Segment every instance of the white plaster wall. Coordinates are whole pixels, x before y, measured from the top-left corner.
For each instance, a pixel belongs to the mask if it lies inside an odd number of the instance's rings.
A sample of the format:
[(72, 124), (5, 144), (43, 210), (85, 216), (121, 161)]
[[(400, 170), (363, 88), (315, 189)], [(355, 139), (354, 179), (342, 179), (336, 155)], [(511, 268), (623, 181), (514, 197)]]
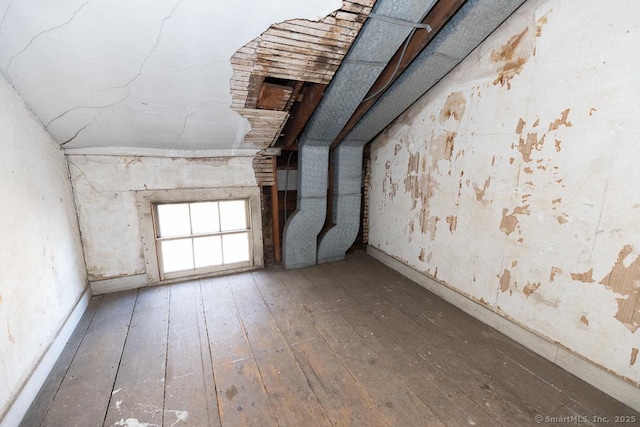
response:
[(89, 278), (90, 282), (145, 274), (145, 265), (140, 233), (135, 191), (146, 190), (257, 186), (252, 165), (253, 157), (190, 158), (172, 158), (124, 156), (67, 155), (78, 210), (78, 214), (83, 240)]
[(629, 0), (613, 2), (529, 1), (450, 74), (421, 99), (373, 143), (369, 241), (372, 246), (433, 277), (479, 303), (632, 382), (640, 383), (640, 193), (640, 168), (636, 165), (640, 155), (640, 80), (635, 69), (640, 48), (640, 2)]
[(53, 340), (86, 288), (86, 275), (76, 215), (66, 162), (63, 153), (4, 78), (0, 76), (0, 174), (0, 226), (2, 238), (0, 245), (0, 419)]

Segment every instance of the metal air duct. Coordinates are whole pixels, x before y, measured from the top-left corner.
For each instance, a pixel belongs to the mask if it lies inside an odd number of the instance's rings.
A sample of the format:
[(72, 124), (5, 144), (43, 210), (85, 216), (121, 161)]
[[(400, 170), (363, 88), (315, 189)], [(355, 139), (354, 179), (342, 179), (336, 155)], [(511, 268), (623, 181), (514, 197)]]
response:
[(364, 146), (456, 66), (521, 5), (525, 0), (468, 0), (445, 27), (436, 36), (414, 61), (347, 135), (334, 152), (334, 182), (338, 183), (335, 189), (332, 217), (335, 225), (324, 234), (319, 242), (318, 257), (319, 262), (343, 259), (347, 250), (353, 243), (359, 231), (361, 204), (362, 154)]
[(328, 88), (321, 102), (309, 121), (299, 142), (298, 189), (297, 211), (288, 219), (284, 229), (283, 244), (283, 262), (286, 268), (296, 268), (317, 264), (318, 235), (323, 227), (326, 216), (328, 173), (328, 162), (330, 146), (369, 90), (381, 72), (406, 38), (431, 8), (436, 0), (378, 0), (373, 9), (370, 19), (366, 22)]

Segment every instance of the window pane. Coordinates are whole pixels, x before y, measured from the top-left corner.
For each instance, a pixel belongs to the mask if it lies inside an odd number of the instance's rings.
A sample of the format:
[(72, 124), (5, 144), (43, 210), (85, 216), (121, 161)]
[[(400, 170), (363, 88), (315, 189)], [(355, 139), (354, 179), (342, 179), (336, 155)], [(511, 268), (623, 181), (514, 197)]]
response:
[(162, 241), (161, 245), (163, 268), (164, 273), (186, 270), (190, 270), (194, 268), (193, 260), (192, 245), (191, 239), (179, 239), (181, 240)]
[(190, 203), (191, 213), (192, 234), (217, 232), (220, 231), (217, 202), (204, 202), (200, 203)]
[(189, 220), (189, 211), (188, 204), (162, 204), (157, 206), (159, 233), (160, 237), (182, 236), (191, 235), (191, 230)]
[(220, 212), (221, 226), (222, 231), (241, 230), (247, 229), (246, 200), (237, 200), (235, 201), (219, 201)]
[(223, 263), (222, 256), (222, 245), (220, 236), (212, 236), (206, 237), (195, 238), (193, 242), (194, 248), (195, 267), (199, 268), (220, 265)]
[(239, 234), (222, 235), (222, 242), (224, 250), (224, 263), (228, 264), (237, 262), (248, 261), (250, 260), (249, 251), (249, 233), (237, 233)]

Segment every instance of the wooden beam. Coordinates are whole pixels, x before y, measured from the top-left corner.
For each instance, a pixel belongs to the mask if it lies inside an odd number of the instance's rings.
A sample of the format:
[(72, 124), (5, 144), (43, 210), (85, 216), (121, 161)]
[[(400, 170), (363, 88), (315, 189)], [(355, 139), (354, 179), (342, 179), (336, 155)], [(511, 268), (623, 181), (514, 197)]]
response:
[(290, 111), (294, 103), (297, 99), (303, 87), (305, 82), (303, 81), (294, 81), (293, 83), (291, 96), (290, 97), (284, 109), (286, 111)]
[(303, 97), (301, 102), (293, 106), (291, 113), (291, 117), (284, 126), (283, 133), (283, 137), (282, 150), (297, 150), (296, 141), (302, 131), (321, 100), (327, 85), (323, 84), (311, 83), (303, 89), (301, 93)]
[(278, 196), (276, 158), (273, 156), (273, 183), (271, 187), (272, 216), (273, 234), (274, 255), (275, 263), (280, 265), (281, 261), (281, 255), (280, 232), (279, 221)]
[(266, 82), (264, 82), (261, 87), (258, 98), (257, 105), (257, 109), (262, 109), (284, 111), (292, 95), (292, 87)]
[(433, 31), (429, 32), (425, 29), (416, 29), (403, 54), (403, 45), (395, 54), (382, 72), (365, 97), (366, 101), (362, 102), (356, 109), (331, 146), (332, 150), (340, 143), (348, 133), (384, 93), (428, 44), (462, 5), (467, 0), (439, 0), (421, 23), (431, 25)]

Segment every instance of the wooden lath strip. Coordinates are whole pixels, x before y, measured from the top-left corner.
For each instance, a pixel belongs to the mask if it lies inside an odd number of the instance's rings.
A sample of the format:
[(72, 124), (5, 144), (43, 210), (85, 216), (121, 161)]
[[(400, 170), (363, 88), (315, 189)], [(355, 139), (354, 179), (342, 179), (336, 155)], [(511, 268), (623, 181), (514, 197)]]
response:
[(290, 31), (282, 30), (273, 27), (268, 30), (268, 34), (271, 35), (286, 39), (291, 39), (302, 42), (306, 42), (326, 46), (331, 46), (345, 49), (349, 48), (350, 44), (348, 40), (344, 40), (324, 37), (318, 37), (311, 34), (298, 33), (294, 33)]
[(327, 64), (317, 61), (296, 58), (272, 57), (263, 59), (261, 58), (256, 61), (257, 66), (280, 68), (294, 68), (301, 71), (313, 74), (317, 74), (319, 73), (324, 74), (328, 71), (335, 72), (339, 64)]
[(273, 185), (275, 181), (274, 169), (275, 157), (273, 156), (269, 156), (257, 155), (253, 160), (253, 164), (254, 172), (258, 186), (266, 186)]
[[(316, 52), (309, 50), (308, 51), (300, 50), (296, 51), (292, 50), (283, 50), (280, 46), (280, 49), (259, 48), (258, 53), (268, 57), (268, 60), (277, 62), (282, 61), (289, 61), (293, 63), (297, 62), (302, 63), (313, 63), (331, 66), (337, 68), (340, 64), (342, 60), (341, 58), (331, 57), (320, 55)], [(264, 60), (263, 58), (258, 58), (257, 62)]]
[(276, 24), (272, 27), (276, 28), (292, 32), (292, 33), (305, 34), (321, 38), (336, 39), (342, 40), (345, 39), (354, 39), (358, 32), (357, 29), (336, 28), (335, 25), (326, 24), (321, 21), (317, 22), (300, 20), (295, 20), (293, 21), (286, 21), (282, 23)]
[(340, 53), (344, 55), (347, 51), (349, 46), (344, 47), (323, 45), (324, 44), (316, 44), (303, 41), (296, 40), (289, 37), (283, 37), (270, 33), (266, 33), (261, 36), (263, 41), (268, 41), (286, 46), (287, 45), (291, 45), (291, 46), (309, 49), (314, 49), (318, 51), (324, 51), (334, 53)]
[[(344, 56), (343, 52), (336, 50), (321, 50), (314, 46), (295, 46), (291, 44), (287, 44), (263, 40), (260, 47), (257, 50), (258, 54), (279, 54), (284, 56), (289, 55), (312, 55), (321, 58), (332, 59), (341, 62)], [(238, 69), (245, 71), (241, 64)], [(252, 65), (256, 61), (252, 61)], [(234, 64), (234, 69), (237, 67)]]

